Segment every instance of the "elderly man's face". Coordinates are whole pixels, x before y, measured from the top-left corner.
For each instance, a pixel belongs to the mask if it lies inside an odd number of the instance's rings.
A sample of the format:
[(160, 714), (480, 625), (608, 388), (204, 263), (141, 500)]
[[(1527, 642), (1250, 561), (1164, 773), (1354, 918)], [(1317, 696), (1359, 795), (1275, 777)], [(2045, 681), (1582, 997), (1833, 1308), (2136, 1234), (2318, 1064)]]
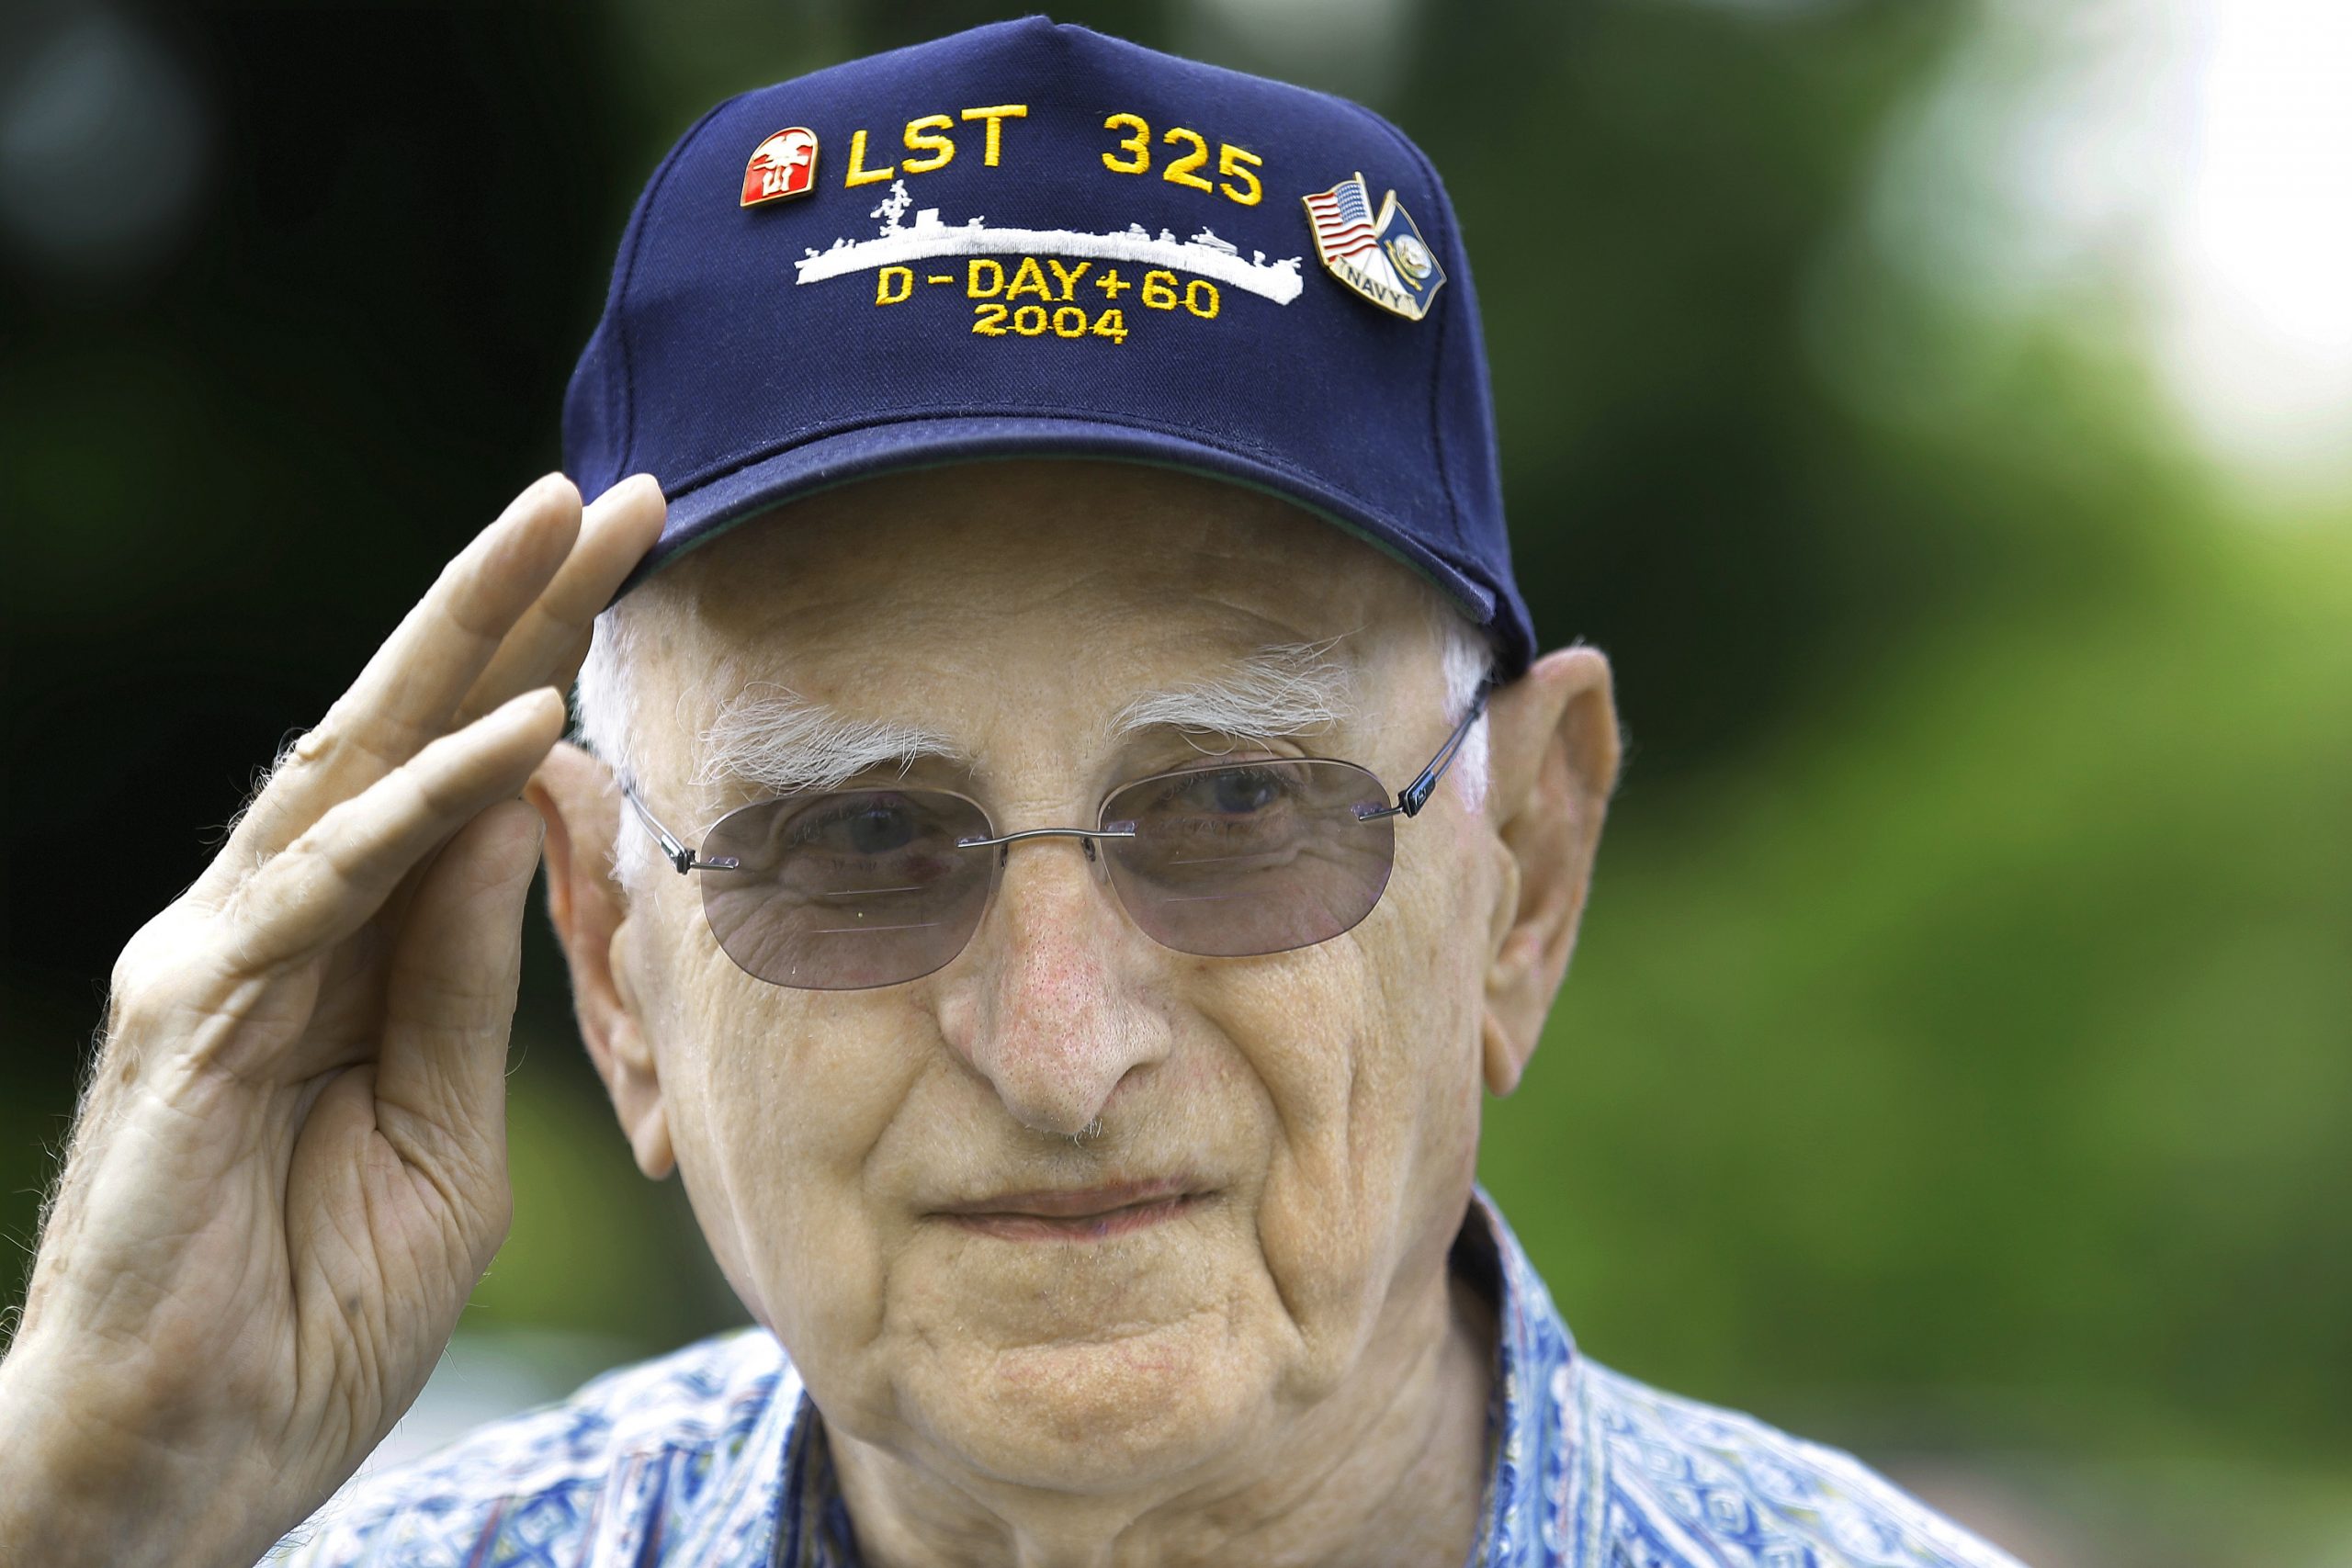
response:
[[(590, 1034), (642, 1163), (658, 1174), (673, 1155), (716, 1254), (749, 1308), (784, 1341), (833, 1428), (920, 1463), (1068, 1491), (1198, 1478), (1326, 1399), (1369, 1356), (1445, 1312), (1443, 1259), (1473, 1180), (1482, 1077), (1497, 1073), (1489, 995), (1526, 896), (1509, 839), (1450, 782), (1418, 818), (1397, 823), (1394, 875), (1373, 913), (1340, 938), (1265, 957), (1196, 957), (1159, 945), (1135, 926), (1079, 839), (1013, 845), (986, 918), (960, 956), (927, 977), (869, 990), (822, 992), (763, 984), (716, 946), (693, 880), (661, 871), (601, 929), (559, 897)], [(1093, 824), (1110, 788), (1227, 750), (1236, 757), (1333, 755), (1371, 768), (1393, 795), (1450, 732), (1431, 592), (1378, 552), (1283, 502), (1231, 486), (1131, 466), (1039, 462), (954, 468), (836, 491), (713, 543), (665, 573), (633, 679), (645, 795), (686, 841), (795, 766), (739, 730), (747, 695), (803, 744), (831, 717), (929, 737), (904, 780), (970, 795), (1000, 831)], [(1345, 716), (1310, 734), (1201, 734), (1169, 722), (1216, 691), (1266, 694), (1267, 661), (1297, 673), (1299, 647), (1328, 648)], [(1146, 1201), (1096, 1219), (1017, 1218), (1036, 1195), (1111, 1189)], [(581, 928), (611, 933), (600, 964)], [(856, 782), (896, 782), (895, 762)]]

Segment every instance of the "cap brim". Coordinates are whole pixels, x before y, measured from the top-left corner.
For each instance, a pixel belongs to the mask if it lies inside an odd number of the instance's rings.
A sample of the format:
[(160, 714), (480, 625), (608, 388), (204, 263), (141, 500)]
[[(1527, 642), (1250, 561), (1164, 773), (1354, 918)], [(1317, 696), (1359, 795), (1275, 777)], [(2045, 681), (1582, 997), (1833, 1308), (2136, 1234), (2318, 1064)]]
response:
[(785, 502), (879, 475), (957, 463), (1031, 457), (1099, 458), (1164, 467), (1238, 483), (1288, 500), (1400, 561), (1439, 588), (1482, 626), (1496, 619), (1495, 596), (1363, 501), (1278, 463), (1158, 429), (1066, 418), (969, 416), (922, 418), (872, 424), (815, 439), (686, 487), (669, 496), (668, 520), (661, 539), (615, 595), (619, 597), (688, 551)]

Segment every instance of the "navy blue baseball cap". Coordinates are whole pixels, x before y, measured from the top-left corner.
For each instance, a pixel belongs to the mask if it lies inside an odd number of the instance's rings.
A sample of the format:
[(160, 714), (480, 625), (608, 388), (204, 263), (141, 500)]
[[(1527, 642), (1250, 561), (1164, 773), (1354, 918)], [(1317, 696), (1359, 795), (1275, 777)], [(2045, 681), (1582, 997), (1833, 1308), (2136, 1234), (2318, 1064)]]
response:
[(1011, 457), (1078, 457), (1134, 461), (1211, 476), (1280, 495), (1408, 564), (1493, 633), (1502, 679), (1517, 676), (1536, 652), (1532, 623), (1511, 573), (1487, 368), (1469, 268), (1445, 189), (1424, 154), (1388, 121), (1344, 99), (1149, 51), (1084, 28), (1031, 17), (852, 62), (722, 102), (688, 131), (654, 173), (627, 225), (604, 313), (570, 382), (563, 418), (567, 469), (590, 498), (640, 469), (657, 478), (670, 502), (665, 531), (626, 588), (738, 523), (820, 490), (895, 470)]

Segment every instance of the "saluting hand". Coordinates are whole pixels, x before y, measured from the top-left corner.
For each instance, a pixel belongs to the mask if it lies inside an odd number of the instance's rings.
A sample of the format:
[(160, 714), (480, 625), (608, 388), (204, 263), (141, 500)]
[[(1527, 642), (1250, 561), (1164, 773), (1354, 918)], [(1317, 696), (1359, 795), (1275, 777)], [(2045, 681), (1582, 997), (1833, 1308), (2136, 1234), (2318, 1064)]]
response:
[(515, 795), (563, 729), (562, 687), (580, 665), (594, 616), (660, 533), (664, 502), (650, 478), (630, 479), (584, 511), (570, 482), (553, 475), (531, 486), (454, 560), (328, 714), (283, 760), (198, 882), (133, 937), (116, 965), (106, 1028), (35, 1264), (23, 1321), (0, 1367), (0, 1563), (249, 1563), (333, 1493), (414, 1400), (509, 1224), (503, 1077), (518, 976), (520, 923), (539, 847), (539, 820)]

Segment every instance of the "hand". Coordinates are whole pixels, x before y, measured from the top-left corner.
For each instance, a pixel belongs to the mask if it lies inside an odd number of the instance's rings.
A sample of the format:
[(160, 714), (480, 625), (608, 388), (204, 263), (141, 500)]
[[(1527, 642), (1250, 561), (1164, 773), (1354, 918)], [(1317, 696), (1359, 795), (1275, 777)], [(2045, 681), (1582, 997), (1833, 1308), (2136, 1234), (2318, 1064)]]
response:
[(36, 1261), (21, 1327), (0, 1367), (0, 1562), (250, 1563), (345, 1481), (417, 1395), (508, 1225), (503, 1076), (518, 975), (520, 922), (541, 839), (538, 818), (515, 796), (564, 727), (561, 692), (584, 655), (593, 617), (660, 533), (664, 503), (649, 477), (626, 481), (584, 512), (571, 483), (553, 475), (531, 486), (449, 566), (323, 719), (283, 760), (199, 881), (134, 936), (117, 963), (105, 1033)]

